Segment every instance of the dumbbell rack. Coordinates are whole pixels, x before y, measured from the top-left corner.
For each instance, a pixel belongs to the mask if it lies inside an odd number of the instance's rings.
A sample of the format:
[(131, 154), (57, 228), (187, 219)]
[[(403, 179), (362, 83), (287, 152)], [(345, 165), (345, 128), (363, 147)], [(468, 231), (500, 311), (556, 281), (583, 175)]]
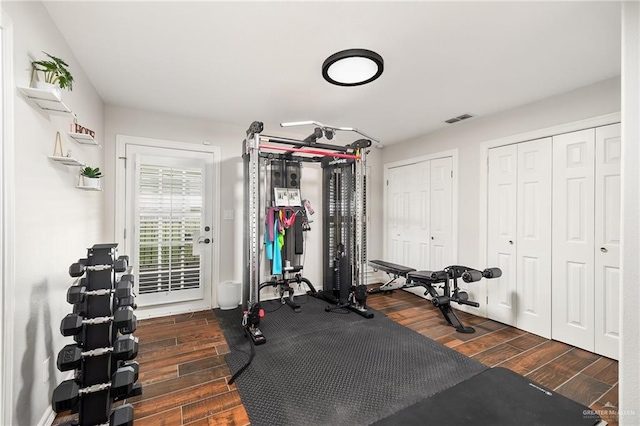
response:
[[(78, 313), (86, 320), (104, 317), (113, 317), (116, 311), (123, 303), (134, 308), (133, 295), (121, 300), (116, 296), (115, 287), (118, 273), (126, 272), (128, 268), (128, 257), (124, 256), (116, 258), (118, 244), (97, 244), (87, 250), (87, 259), (83, 259), (69, 267), (69, 272), (72, 277), (84, 275), (79, 284), (85, 287), (87, 292), (94, 292), (91, 297), (86, 297), (80, 306), (74, 304), (74, 313)], [(78, 421), (70, 423), (82, 426), (88, 425), (117, 424), (128, 425), (133, 423), (131, 406), (126, 407), (126, 419), (122, 420), (124, 409), (115, 409), (120, 412), (113, 415), (111, 409), (114, 398), (108, 386), (101, 390), (100, 385), (110, 383), (114, 374), (122, 363), (109, 353), (99, 356), (89, 356), (82, 359), (80, 366), (74, 379), (81, 389), (97, 389), (82, 394), (77, 405)], [(73, 337), (85, 352), (113, 346), (118, 336), (118, 328), (110, 321), (88, 325), (83, 325), (81, 331)], [(138, 383), (126, 397), (142, 394), (141, 387)], [(136, 320), (134, 315), (129, 331), (133, 332), (136, 327)], [(133, 283), (133, 278), (128, 274), (128, 279)], [(54, 399), (54, 410), (57, 412)], [(114, 421), (117, 416), (120, 420)]]

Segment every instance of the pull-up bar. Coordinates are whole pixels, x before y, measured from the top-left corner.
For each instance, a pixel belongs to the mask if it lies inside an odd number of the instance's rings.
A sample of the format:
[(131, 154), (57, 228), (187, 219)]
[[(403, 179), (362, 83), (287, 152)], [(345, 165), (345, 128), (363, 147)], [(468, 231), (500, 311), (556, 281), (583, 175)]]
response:
[(330, 157), (342, 158), (359, 160), (362, 158), (358, 155), (349, 154), (341, 153), (334, 153), (326, 152), (318, 150), (301, 148), (285, 147), (260, 144), (259, 147), (261, 149), (269, 149), (286, 151), (291, 152), (296, 152), (310, 154), (325, 156)]

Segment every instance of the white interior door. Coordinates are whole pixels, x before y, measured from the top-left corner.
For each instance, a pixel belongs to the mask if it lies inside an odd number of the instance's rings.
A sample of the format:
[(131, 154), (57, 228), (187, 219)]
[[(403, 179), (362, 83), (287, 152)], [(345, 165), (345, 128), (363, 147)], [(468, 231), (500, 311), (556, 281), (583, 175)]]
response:
[(406, 237), (408, 230), (408, 216), (409, 212), (408, 195), (404, 191), (403, 171), (402, 168), (393, 168), (388, 170), (388, 181), (387, 179), (388, 191), (387, 197), (388, 203), (387, 207), (388, 217), (387, 240), (389, 261), (398, 264), (404, 264), (406, 251), (405, 248), (408, 244)]
[(444, 158), (431, 160), (430, 173), (431, 178), (430, 201), (430, 227), (431, 231), (430, 240), (430, 259), (428, 267), (431, 270), (440, 270), (453, 262), (452, 213), (452, 157), (446, 157)]
[(137, 283), (138, 296), (137, 301), (140, 306), (145, 306), (202, 300), (211, 296), (212, 269), (213, 209), (213, 171), (214, 153), (126, 144), (127, 167), (126, 176), (126, 240), (127, 251), (131, 256)]
[(429, 245), (428, 241), (429, 229), (429, 162), (423, 162), (389, 169), (388, 178), (388, 199), (390, 203), (387, 207), (387, 211), (391, 213), (388, 227), (389, 255), (389, 261), (418, 269), (427, 267), (429, 258)]
[(411, 189), (410, 213), (411, 223), (410, 231), (412, 244), (408, 266), (421, 270), (428, 269), (430, 254), (429, 235), (432, 224), (430, 224), (430, 211), (431, 201), (430, 197), (431, 175), (430, 176), (431, 165), (429, 161), (425, 161), (411, 166), (413, 172), (409, 175), (411, 180), (405, 182), (405, 185)]
[(516, 275), (517, 267), (516, 251), (517, 215), (517, 172), (518, 152), (517, 145), (509, 145), (493, 148), (488, 151), (488, 221), (487, 258), (489, 267), (498, 267), (503, 271), (500, 278), (487, 281), (487, 317), (509, 325), (516, 326), (516, 287), (517, 279)]
[(595, 352), (618, 360), (620, 289), (620, 243), (621, 197), (620, 176), (621, 152), (620, 123), (596, 129), (595, 138), (595, 280)]
[(581, 131), (560, 135), (553, 138), (553, 211), (552, 216), (553, 226), (552, 249), (553, 253), (552, 268), (553, 296), (552, 300), (552, 338), (594, 352), (594, 160), (594, 147), (595, 129), (588, 129)]
[[(517, 168), (517, 236), (514, 245), (508, 245), (516, 248), (516, 327), (547, 338), (551, 337), (551, 185), (551, 149), (551, 137), (517, 144), (518, 163)], [(490, 280), (487, 285), (492, 285)]]

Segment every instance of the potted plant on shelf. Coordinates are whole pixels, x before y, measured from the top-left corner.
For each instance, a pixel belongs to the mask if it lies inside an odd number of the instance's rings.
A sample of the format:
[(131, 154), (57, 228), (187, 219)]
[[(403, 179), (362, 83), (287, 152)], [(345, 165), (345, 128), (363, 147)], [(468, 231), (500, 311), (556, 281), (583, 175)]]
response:
[(82, 186), (88, 188), (93, 188), (100, 189), (100, 181), (102, 174), (99, 167), (93, 168), (89, 166), (81, 168)]
[(59, 99), (62, 89), (72, 90), (73, 77), (67, 68), (68, 64), (63, 60), (47, 53), (48, 52), (42, 52), (50, 58), (50, 60), (32, 61), (32, 69), (34, 73), (41, 72), (43, 73), (44, 81), (36, 80), (35, 87), (39, 89), (43, 89), (53, 91)]

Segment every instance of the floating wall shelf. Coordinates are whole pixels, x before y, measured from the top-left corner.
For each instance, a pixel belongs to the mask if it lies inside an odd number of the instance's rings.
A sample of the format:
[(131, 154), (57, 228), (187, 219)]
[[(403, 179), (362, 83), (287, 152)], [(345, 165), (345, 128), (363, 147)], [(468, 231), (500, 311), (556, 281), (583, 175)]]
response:
[(61, 163), (67, 166), (78, 166), (83, 167), (86, 165), (85, 164), (72, 157), (56, 156), (49, 156), (48, 158), (52, 160), (53, 161)]
[(69, 134), (71, 138), (73, 138), (77, 142), (81, 144), (100, 146), (99, 144), (91, 135), (83, 133), (74, 133), (70, 132)]
[(79, 186), (75, 186), (79, 189), (93, 191), (102, 191), (102, 189), (101, 188), (91, 187), (84, 186), (78, 185)]
[(62, 114), (69, 114), (74, 115), (70, 108), (63, 103), (52, 91), (32, 88), (28, 87), (19, 87), (19, 89), (24, 95), (32, 100), (42, 109), (51, 113)]

